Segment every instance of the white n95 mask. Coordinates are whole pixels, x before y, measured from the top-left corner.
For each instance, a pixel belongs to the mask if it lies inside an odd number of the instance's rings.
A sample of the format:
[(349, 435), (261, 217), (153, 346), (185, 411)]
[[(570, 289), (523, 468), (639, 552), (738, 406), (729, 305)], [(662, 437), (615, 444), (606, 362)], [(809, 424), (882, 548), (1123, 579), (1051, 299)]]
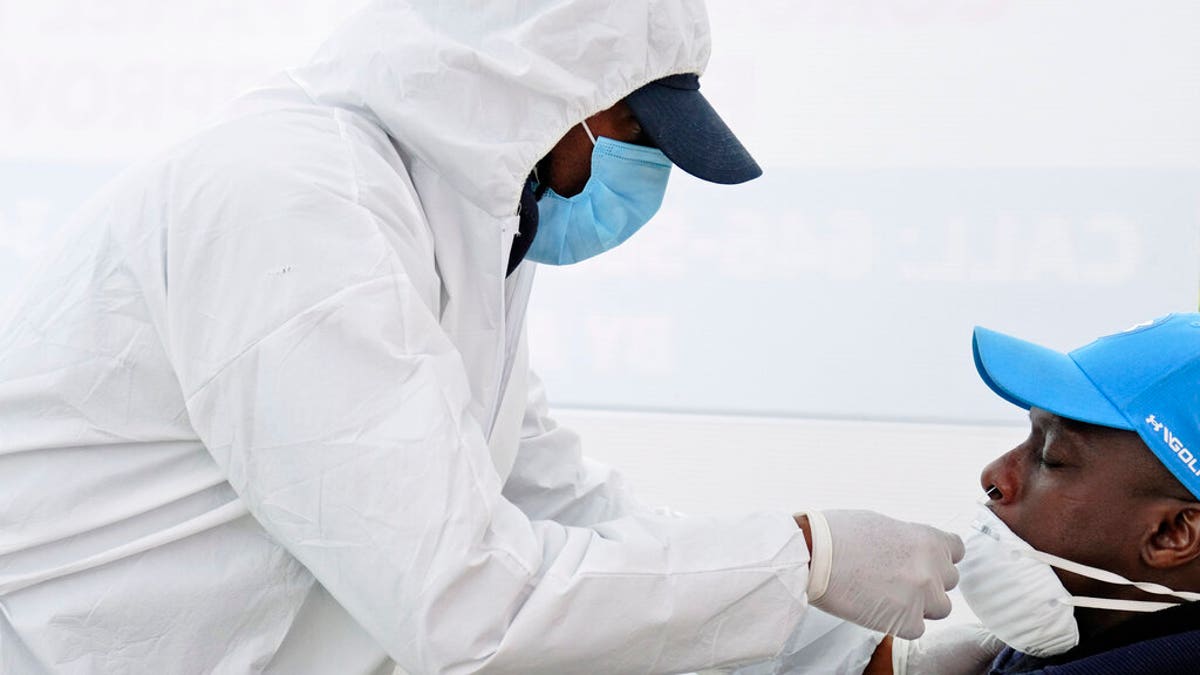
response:
[(960, 576), (959, 587), (968, 605), (985, 627), (1005, 643), (1020, 652), (1038, 657), (1047, 657), (1065, 652), (1079, 643), (1080, 635), (1074, 612), (1075, 607), (1129, 611), (1150, 612), (1172, 607), (1177, 603), (1123, 600), (1104, 598), (1072, 596), (1053, 571), (1053, 567), (1107, 583), (1133, 586), (1149, 593), (1172, 596), (1191, 601), (1200, 599), (1200, 593), (1178, 592), (1157, 584), (1131, 581), (1111, 572), (1077, 563), (1035, 549), (1016, 535), (986, 506), (980, 504), (969, 531), (964, 538), (966, 555), (958, 565)]

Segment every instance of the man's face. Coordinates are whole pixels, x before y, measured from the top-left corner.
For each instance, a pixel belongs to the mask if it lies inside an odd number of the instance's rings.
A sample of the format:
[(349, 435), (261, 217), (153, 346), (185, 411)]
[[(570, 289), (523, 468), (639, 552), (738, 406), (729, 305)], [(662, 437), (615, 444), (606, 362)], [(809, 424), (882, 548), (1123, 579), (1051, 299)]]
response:
[[(558, 194), (564, 197), (574, 196), (582, 190), (590, 177), (593, 145), (582, 126), (576, 124), (553, 148), (539, 168), (539, 178)], [(610, 108), (587, 118), (587, 124), (596, 138), (605, 137), (619, 141), (641, 145), (652, 145), (628, 105), (622, 101)]]
[[(1151, 507), (1161, 499), (1154, 486), (1161, 490), (1162, 467), (1135, 433), (1081, 423), (1035, 408), (1030, 413), (1030, 435), (1022, 444), (988, 464), (981, 476), (982, 487), (995, 486), (1000, 492), (987, 504), (1014, 533), (1039, 550), (1134, 578), (1145, 578), (1138, 551), (1142, 541), (1158, 527), (1158, 517)], [(1060, 571), (1058, 575), (1073, 594), (1111, 596), (1111, 585), (1106, 592), (1102, 583)]]

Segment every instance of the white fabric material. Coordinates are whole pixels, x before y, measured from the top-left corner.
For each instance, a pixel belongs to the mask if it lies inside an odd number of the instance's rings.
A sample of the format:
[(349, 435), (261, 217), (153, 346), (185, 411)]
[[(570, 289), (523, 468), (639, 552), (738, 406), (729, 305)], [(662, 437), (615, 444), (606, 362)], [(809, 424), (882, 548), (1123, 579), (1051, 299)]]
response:
[(668, 673), (770, 657), (780, 651), (805, 610), (807, 548), (789, 513), (765, 513), (729, 518), (683, 518), (639, 509), (608, 470), (581, 458), (577, 437), (549, 421), (540, 387), (527, 373), (521, 335), (533, 266), (504, 277), (522, 182), (534, 164), (569, 128), (646, 82), (678, 72), (702, 72), (708, 55), (708, 28), (701, 0), (535, 0), (517, 3), (377, 2), (334, 36), (313, 61), (237, 101), (223, 120), (190, 141), (128, 173), (91, 201), (65, 229), (65, 239), (0, 332), (0, 673), (376, 673), (398, 663), (411, 673)]
[(789, 639), (782, 652), (773, 659), (732, 670), (735, 675), (860, 675), (883, 638), (881, 634), (832, 616), (812, 607), (805, 619)]
[(931, 631), (917, 640), (894, 639), (892, 649), (892, 675), (983, 675), (988, 672), (991, 662), (1005, 646), (1002, 642), (978, 623), (947, 626)]

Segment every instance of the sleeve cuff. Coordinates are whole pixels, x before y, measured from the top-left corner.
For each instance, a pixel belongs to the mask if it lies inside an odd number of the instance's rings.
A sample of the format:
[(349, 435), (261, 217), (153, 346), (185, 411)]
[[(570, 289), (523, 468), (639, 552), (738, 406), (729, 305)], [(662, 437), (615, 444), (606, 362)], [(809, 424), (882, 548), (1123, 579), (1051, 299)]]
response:
[(828, 587), (831, 572), (832, 554), (832, 544), (831, 535), (827, 521), (820, 512), (814, 511), (802, 513), (807, 517), (812, 538), (811, 545), (811, 558), (807, 590), (808, 602), (814, 604), (819, 601), (826, 591)]

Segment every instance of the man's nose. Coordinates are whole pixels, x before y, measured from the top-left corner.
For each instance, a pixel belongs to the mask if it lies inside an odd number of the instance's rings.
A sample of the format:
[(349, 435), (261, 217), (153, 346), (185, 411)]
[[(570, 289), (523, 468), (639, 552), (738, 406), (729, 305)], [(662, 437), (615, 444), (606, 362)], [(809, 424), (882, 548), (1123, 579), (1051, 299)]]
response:
[(980, 484), (985, 493), (993, 503), (1002, 504), (1012, 503), (1019, 497), (1020, 483), (1018, 472), (1017, 449), (1014, 449), (997, 458), (984, 467), (980, 477)]

